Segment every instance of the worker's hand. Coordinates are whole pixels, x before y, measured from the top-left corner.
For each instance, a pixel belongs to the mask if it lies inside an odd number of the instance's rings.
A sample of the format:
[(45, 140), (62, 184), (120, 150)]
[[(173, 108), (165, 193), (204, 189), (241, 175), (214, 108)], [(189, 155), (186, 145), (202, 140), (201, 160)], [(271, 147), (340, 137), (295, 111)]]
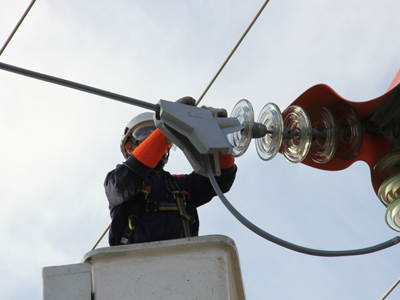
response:
[(227, 117), (228, 115), (226, 109), (220, 108), (216, 108), (204, 106), (201, 107), (201, 108), (209, 110), (214, 118), (217, 117)]
[(188, 96), (181, 98), (176, 101), (176, 103), (184, 104), (188, 105), (195, 106), (196, 100), (193, 98), (189, 96)]

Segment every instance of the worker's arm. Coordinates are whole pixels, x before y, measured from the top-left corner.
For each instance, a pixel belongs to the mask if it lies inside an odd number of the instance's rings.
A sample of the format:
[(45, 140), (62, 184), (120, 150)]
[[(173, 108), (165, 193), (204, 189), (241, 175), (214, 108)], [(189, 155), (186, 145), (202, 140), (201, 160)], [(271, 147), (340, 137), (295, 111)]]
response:
[[(198, 207), (210, 201), (217, 194), (214, 190), (208, 177), (203, 176), (193, 172), (191, 174), (185, 175), (174, 175), (177, 181), (179, 181), (180, 185), (189, 195), (188, 200), (195, 202), (195, 206)], [(219, 158), (221, 171), (221, 175), (215, 177), (219, 186), (224, 193), (228, 192), (232, 186), (237, 172), (237, 167), (234, 163), (234, 158), (231, 154), (223, 155), (219, 152)]]
[[(223, 193), (225, 193), (229, 191), (233, 184), (236, 176), (237, 171), (237, 167), (234, 163), (234, 159), (232, 155), (222, 155), (219, 153), (220, 166), (221, 170), (221, 175), (215, 177), (218, 184)], [(216, 194), (210, 182), (209, 178), (196, 174), (192, 174), (194, 177), (196, 182), (193, 187), (195, 192), (193, 197), (197, 207), (202, 205), (210, 201)]]
[(105, 190), (109, 203), (110, 209), (127, 201), (133, 198), (154, 167), (155, 167), (169, 146), (164, 135), (157, 129), (144, 141), (139, 145), (122, 165), (117, 165), (116, 169), (108, 173), (104, 182)]
[[(124, 164), (126, 166), (138, 175), (144, 180), (148, 177), (152, 170), (156, 167), (158, 163), (165, 153), (170, 145), (168, 143), (165, 135), (157, 128), (152, 134), (135, 149)], [(190, 105), (195, 105), (196, 100), (188, 96), (177, 100), (176, 102), (181, 104)]]
[(158, 129), (157, 129), (133, 151), (131, 157), (130, 155), (124, 164), (126, 166), (134, 172), (144, 180), (148, 177), (151, 172), (156, 166), (167, 150), (170, 145), (167, 142), (166, 136)]

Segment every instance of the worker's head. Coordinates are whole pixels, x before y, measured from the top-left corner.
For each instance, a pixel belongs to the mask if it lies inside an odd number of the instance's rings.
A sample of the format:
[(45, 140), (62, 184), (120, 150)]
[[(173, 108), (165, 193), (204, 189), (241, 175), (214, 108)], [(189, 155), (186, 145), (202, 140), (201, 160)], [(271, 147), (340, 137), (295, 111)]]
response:
[[(156, 128), (153, 119), (153, 113), (149, 112), (145, 112), (138, 115), (131, 120), (127, 125), (124, 130), (121, 141), (120, 148), (123, 155), (126, 159), (130, 156), (134, 149), (150, 135)], [(156, 168), (161, 168), (167, 163), (169, 154), (169, 149), (167, 151)]]

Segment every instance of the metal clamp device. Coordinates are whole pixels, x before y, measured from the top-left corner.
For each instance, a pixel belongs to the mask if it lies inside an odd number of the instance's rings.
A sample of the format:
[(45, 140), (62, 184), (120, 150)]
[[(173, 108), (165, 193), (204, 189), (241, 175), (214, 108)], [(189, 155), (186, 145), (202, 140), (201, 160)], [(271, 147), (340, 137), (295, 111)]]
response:
[(232, 147), (226, 136), (231, 133), (244, 129), (237, 118), (214, 118), (208, 109), (162, 100), (158, 101), (160, 111), (155, 113), (154, 120), (157, 127), (165, 134), (167, 138), (181, 149), (190, 163), (196, 173), (208, 177), (207, 168), (204, 162), (204, 157), (211, 162), (212, 173), (218, 177), (221, 173), (219, 164), (218, 153), (227, 154), (232, 154)]

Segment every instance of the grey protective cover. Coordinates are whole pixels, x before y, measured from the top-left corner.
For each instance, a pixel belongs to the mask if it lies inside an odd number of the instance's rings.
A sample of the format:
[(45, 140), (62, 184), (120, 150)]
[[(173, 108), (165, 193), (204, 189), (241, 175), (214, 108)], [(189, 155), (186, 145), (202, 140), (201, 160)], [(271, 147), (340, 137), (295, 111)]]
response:
[(216, 176), (220, 176), (220, 171), (218, 155), (218, 151), (224, 154), (228, 154), (232, 153), (232, 147), (227, 138), (226, 135), (242, 129), (243, 127), (240, 123), (237, 118), (214, 118), (209, 110), (188, 105), (163, 100), (159, 100), (158, 104), (160, 107), (160, 113), (155, 113), (154, 120), (156, 125), (166, 136), (171, 141), (181, 149), (190, 163), (196, 173), (207, 177), (207, 172), (205, 159), (210, 160), (213, 174)]

